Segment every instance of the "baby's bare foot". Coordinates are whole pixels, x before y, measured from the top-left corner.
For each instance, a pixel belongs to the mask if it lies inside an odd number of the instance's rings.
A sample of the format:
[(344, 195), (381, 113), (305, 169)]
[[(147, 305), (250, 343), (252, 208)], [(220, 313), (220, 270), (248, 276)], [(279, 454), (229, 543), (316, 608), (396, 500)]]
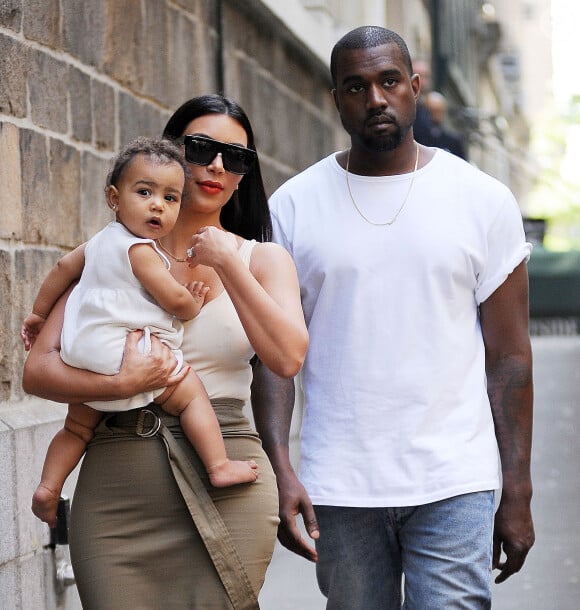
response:
[(39, 484), (33, 495), (31, 508), (36, 517), (45, 522), (52, 528), (56, 526), (57, 517), (56, 517), (60, 493), (48, 488), (41, 484)]
[(214, 487), (224, 487), (244, 483), (252, 483), (258, 478), (258, 467), (255, 461), (237, 461), (227, 460), (221, 464), (215, 465), (208, 470), (209, 477), (211, 482)]

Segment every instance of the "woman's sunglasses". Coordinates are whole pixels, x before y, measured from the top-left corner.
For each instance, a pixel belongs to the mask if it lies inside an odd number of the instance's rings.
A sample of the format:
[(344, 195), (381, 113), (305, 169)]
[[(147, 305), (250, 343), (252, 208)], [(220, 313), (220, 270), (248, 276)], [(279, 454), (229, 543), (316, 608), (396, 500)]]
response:
[(257, 155), (256, 151), (239, 145), (221, 142), (205, 136), (197, 135), (184, 135), (182, 139), (185, 149), (185, 157), (187, 162), (197, 165), (207, 166), (214, 160), (218, 153), (221, 154), (223, 166), (225, 170), (231, 173), (242, 175), (248, 173), (256, 159)]

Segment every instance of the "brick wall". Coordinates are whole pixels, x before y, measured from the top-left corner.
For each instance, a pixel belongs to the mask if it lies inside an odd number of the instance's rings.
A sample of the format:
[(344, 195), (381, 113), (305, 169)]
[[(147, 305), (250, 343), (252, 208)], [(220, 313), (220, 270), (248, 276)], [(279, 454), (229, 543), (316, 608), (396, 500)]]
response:
[[(22, 318), (30, 308), (40, 281), (61, 254), (92, 235), (110, 219), (102, 194), (109, 160), (120, 147), (138, 135), (158, 135), (173, 109), (192, 96), (217, 90), (221, 82), (226, 94), (240, 101), (253, 122), (268, 192), (289, 176), (333, 150), (344, 140), (331, 99), (326, 67), (298, 43), (258, 1), (215, 0), (0, 0), (0, 303), (0, 490), (0, 599), (6, 608), (74, 608), (79, 606), (73, 587), (62, 595), (55, 592), (53, 554), (45, 548), (49, 530), (30, 513), (30, 498), (39, 475), (47, 444), (61, 424), (65, 407), (25, 396), (19, 383), (25, 355), (18, 334)], [(74, 475), (65, 491), (73, 493)]]

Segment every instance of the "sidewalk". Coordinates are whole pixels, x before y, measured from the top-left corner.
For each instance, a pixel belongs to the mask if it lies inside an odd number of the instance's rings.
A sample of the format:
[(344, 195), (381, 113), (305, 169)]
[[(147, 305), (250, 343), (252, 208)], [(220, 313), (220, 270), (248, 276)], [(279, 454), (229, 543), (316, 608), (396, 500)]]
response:
[[(533, 505), (536, 534), (536, 542), (521, 573), (514, 576), (505, 583), (493, 587), (493, 610), (578, 610), (580, 606), (580, 485), (580, 346), (580, 336), (546, 337), (533, 338), (535, 386), (535, 415), (533, 456), (532, 465), (535, 491)], [(292, 554), (278, 544), (260, 598), (261, 610), (324, 610), (326, 601), (317, 588), (314, 564)]]

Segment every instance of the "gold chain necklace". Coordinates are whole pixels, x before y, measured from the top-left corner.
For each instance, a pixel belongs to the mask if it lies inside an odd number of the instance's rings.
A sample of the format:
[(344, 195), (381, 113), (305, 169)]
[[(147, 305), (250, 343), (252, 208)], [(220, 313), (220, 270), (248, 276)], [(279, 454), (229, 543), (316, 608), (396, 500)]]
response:
[(347, 186), (350, 198), (358, 214), (368, 223), (375, 226), (390, 226), (396, 221), (406, 204), (410, 194), (414, 181), (418, 166), (419, 156), (419, 146), (416, 142), (416, 155), (414, 168), (409, 187), (403, 202), (394, 216), (391, 220), (384, 222), (376, 222), (371, 220), (365, 216), (357, 204), (353, 196), (349, 180), (349, 168), (351, 149), (349, 149), (347, 158), (346, 169), (346, 178)]
[(157, 239), (156, 242), (160, 249), (172, 259), (177, 262), (179, 263), (183, 263), (187, 262), (187, 258), (179, 258), (177, 257), (165, 248), (161, 243), (160, 239)]

